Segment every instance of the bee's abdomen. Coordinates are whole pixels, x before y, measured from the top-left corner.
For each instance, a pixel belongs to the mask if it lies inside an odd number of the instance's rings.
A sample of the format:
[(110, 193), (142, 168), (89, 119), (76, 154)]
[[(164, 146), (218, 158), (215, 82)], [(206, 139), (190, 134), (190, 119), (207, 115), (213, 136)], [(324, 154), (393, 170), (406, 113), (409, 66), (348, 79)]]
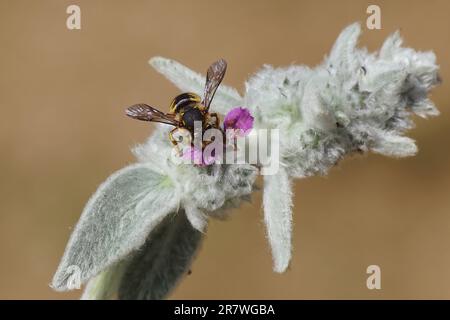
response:
[(182, 120), (183, 124), (188, 130), (193, 131), (194, 127), (195, 121), (200, 121), (202, 125), (203, 124), (204, 116), (202, 112), (198, 108), (192, 107), (188, 107), (190, 108), (184, 109), (182, 116)]
[(174, 98), (171, 104), (169, 109), (171, 113), (175, 114), (188, 109), (190, 107), (192, 107), (197, 104), (201, 102), (201, 99), (197, 94), (188, 92), (189, 93), (183, 93)]

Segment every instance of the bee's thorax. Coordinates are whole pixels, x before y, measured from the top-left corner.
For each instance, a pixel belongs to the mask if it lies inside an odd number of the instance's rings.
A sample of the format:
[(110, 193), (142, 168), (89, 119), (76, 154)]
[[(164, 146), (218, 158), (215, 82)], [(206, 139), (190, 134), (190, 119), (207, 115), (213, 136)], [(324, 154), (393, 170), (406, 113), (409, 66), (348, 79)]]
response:
[(201, 103), (201, 99), (197, 94), (187, 92), (189, 93), (183, 93), (175, 97), (172, 102), (169, 109), (170, 113), (176, 114), (182, 112), (188, 108), (196, 105)]

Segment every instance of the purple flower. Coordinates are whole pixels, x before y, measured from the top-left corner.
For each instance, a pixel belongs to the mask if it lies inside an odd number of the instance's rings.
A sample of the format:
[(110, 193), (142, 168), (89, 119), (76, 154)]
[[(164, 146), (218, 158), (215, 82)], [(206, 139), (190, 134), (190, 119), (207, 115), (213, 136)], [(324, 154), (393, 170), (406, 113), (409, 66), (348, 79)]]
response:
[(249, 110), (245, 108), (241, 107), (235, 107), (226, 114), (224, 121), (224, 130), (234, 130), (237, 132), (236, 136), (244, 136), (248, 134), (253, 127), (254, 118), (252, 116)]

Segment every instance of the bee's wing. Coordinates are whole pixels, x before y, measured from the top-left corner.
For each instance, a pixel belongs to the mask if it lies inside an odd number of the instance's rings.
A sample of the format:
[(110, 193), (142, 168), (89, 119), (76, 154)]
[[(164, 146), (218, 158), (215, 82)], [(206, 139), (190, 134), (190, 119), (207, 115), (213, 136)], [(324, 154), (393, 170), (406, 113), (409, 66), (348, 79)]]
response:
[(227, 65), (226, 60), (220, 59), (215, 62), (208, 68), (205, 87), (203, 101), (202, 103), (206, 108), (208, 110), (214, 95), (217, 89), (224, 77), (226, 71)]
[(175, 126), (179, 126), (179, 122), (174, 119), (174, 115), (164, 113), (148, 105), (144, 104), (136, 104), (126, 109), (126, 115), (134, 119), (145, 121), (157, 122), (162, 123), (173, 125)]

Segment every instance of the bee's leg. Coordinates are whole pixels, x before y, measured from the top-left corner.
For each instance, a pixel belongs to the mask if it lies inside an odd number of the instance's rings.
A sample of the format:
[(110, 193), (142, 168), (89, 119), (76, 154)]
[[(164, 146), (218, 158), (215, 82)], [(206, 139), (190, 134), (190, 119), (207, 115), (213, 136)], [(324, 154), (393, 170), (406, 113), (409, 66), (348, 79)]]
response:
[(212, 119), (214, 116), (215, 120), (215, 127), (218, 128), (219, 128), (219, 118), (217, 113), (210, 113), (209, 115)]
[(173, 134), (177, 129), (178, 131), (178, 128), (176, 128), (172, 129), (169, 133), (169, 138), (172, 143), (176, 149), (179, 156), (183, 155), (182, 154), (180, 149), (178, 145), (179, 140), (178, 142), (174, 137)]
[(219, 117), (217, 113), (210, 113), (209, 116), (211, 118), (215, 118), (215, 128), (221, 131), (222, 132), (224, 147), (226, 144), (226, 133), (224, 129), (220, 127), (220, 121)]

